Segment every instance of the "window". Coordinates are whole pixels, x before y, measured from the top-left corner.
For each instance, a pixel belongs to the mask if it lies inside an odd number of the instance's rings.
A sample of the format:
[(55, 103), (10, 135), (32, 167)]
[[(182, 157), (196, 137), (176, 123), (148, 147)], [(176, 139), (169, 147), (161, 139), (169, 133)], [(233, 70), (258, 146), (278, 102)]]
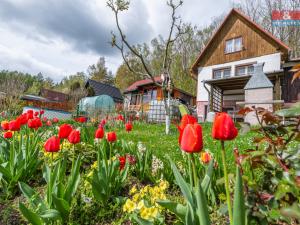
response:
[(215, 71), (214, 72), (213, 77), (214, 79), (218, 79), (222, 78), (222, 70), (217, 70)]
[(237, 66), (236, 69), (235, 75), (237, 76), (248, 75), (252, 75), (254, 72), (254, 66), (252, 65), (245, 65), (241, 66)]
[(231, 76), (231, 68), (229, 67), (230, 68), (226, 68), (218, 69), (213, 71), (213, 79), (227, 78)]
[(148, 90), (145, 90), (143, 96), (143, 103), (148, 103), (151, 99), (150, 100), (151, 96), (151, 93), (148, 92)]
[(228, 69), (224, 69), (223, 74), (224, 79), (225, 78), (230, 77), (231, 73), (231, 68), (226, 68)]
[(225, 49), (225, 53), (231, 53), (239, 51), (243, 50), (242, 49), (242, 37), (238, 37), (240, 38), (234, 38), (226, 41)]
[(152, 98), (152, 100), (156, 100), (157, 96), (157, 89), (153, 89), (152, 92), (151, 100)]

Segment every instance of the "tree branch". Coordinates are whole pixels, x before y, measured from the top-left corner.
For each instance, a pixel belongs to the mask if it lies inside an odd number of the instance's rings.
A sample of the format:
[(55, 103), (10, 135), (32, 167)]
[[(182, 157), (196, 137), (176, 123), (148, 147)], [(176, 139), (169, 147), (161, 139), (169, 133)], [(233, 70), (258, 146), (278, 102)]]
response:
[[(144, 59), (143, 55), (138, 52), (132, 45), (130, 45), (126, 38), (126, 37), (123, 32), (119, 23), (119, 18), (118, 16), (120, 11), (123, 11), (128, 9), (129, 2), (125, 2), (121, 3), (120, 2), (116, 2), (116, 6), (114, 0), (109, 0), (107, 3), (107, 5), (111, 8), (114, 13), (116, 24), (118, 29), (122, 44), (124, 43), (127, 48), (137, 57), (139, 58), (141, 63), (142, 63), (143, 67), (146, 72), (147, 73), (142, 75), (145, 76), (145, 75), (151, 79), (156, 84), (160, 86), (160, 84), (156, 82), (153, 75), (151, 71), (148, 67)], [(119, 48), (118, 48), (115, 40), (113, 40), (112, 45), (115, 46), (120, 50), (120, 45)], [(124, 52), (124, 48), (122, 47), (123, 50), (121, 51), (123, 59), (125, 58)], [(129, 65), (127, 61), (125, 61), (125, 62), (127, 66)], [(130, 70), (135, 73), (132, 69), (129, 68)], [(139, 73), (137, 73), (137, 74), (141, 74)]]

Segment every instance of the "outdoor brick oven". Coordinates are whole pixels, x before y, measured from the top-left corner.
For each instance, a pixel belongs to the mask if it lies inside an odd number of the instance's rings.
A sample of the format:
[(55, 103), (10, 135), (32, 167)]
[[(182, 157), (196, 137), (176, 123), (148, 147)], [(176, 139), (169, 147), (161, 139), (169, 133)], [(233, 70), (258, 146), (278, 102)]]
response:
[[(245, 92), (245, 107), (252, 107), (252, 106), (265, 108), (266, 109), (270, 111), (273, 111), (273, 85), (272, 83), (263, 72), (263, 68), (264, 64), (260, 63), (261, 64), (255, 64), (254, 67), (254, 73), (244, 88)], [(244, 121), (254, 125), (258, 123), (255, 113), (255, 112), (251, 112), (247, 114)]]

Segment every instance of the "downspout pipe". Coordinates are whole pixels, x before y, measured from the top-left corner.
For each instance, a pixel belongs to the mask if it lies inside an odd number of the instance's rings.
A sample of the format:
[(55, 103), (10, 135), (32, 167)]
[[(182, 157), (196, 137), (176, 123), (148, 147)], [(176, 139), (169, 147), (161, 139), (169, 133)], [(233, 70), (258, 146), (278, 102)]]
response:
[(200, 81), (202, 82), (204, 87), (208, 93), (209, 98), (208, 101), (208, 112), (210, 112), (211, 97), (211, 93), (207, 86), (205, 85), (207, 85), (206, 80), (202, 80), (204, 81)]

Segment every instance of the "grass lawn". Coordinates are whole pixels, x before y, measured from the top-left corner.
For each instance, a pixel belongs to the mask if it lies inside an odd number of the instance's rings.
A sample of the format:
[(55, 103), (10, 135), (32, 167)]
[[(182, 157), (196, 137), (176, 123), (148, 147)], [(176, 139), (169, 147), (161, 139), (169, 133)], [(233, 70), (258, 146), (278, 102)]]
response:
[[(123, 139), (127, 141), (132, 141), (136, 143), (140, 141), (149, 149), (151, 149), (155, 155), (164, 160), (168, 154), (174, 161), (182, 160), (182, 153), (179, 147), (178, 143), (178, 139), (179, 133), (174, 125), (171, 126), (171, 134), (166, 136), (165, 131), (165, 124), (151, 124), (139, 123), (134, 125), (133, 131), (127, 134), (124, 129), (117, 130), (118, 138)], [(225, 146), (227, 150), (227, 157), (229, 167), (232, 173), (234, 168), (234, 163), (233, 148), (238, 145), (240, 152), (246, 149), (253, 148), (253, 143), (251, 143), (251, 139), (254, 137), (254, 133), (249, 132), (245, 135), (239, 135), (235, 140), (226, 142)], [(220, 142), (212, 139), (211, 134), (211, 124), (209, 123), (202, 124), (203, 130), (204, 150), (210, 151), (218, 161), (221, 164), (220, 146)]]

